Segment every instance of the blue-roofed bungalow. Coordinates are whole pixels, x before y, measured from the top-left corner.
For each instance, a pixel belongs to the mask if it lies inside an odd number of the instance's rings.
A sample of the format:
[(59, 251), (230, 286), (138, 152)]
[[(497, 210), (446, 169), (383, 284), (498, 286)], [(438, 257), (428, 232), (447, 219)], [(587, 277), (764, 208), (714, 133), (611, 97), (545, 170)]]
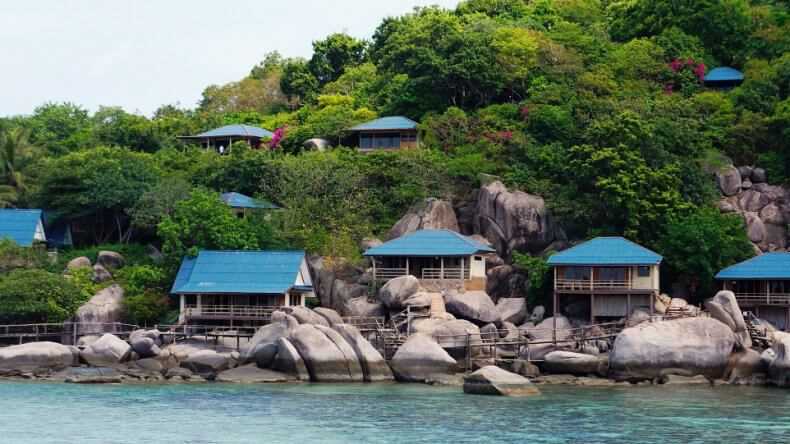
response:
[(463, 284), (463, 288), (470, 290), (484, 290), (486, 282), (485, 255), (496, 253), (494, 249), (471, 238), (449, 230), (439, 230), (426, 229), (407, 234), (367, 250), (364, 255), (372, 259), (374, 279), (377, 283), (384, 283), (394, 278), (411, 274), (421, 280), (432, 281), (450, 281)]
[(243, 217), (251, 211), (262, 210), (277, 210), (281, 208), (277, 205), (268, 201), (262, 199), (258, 199), (236, 192), (221, 193), (220, 199), (232, 209), (237, 216)]
[(269, 320), (272, 312), (280, 307), (305, 305), (307, 298), (314, 297), (312, 281), (303, 251), (217, 251), (203, 250), (195, 257), (188, 257), (183, 260), (170, 293), (179, 297), (180, 323), (225, 322), (234, 325), (245, 323), (261, 323)]
[(0, 239), (6, 239), (14, 241), (18, 245), (27, 247), (39, 244), (44, 244), (47, 240), (42, 215), (42, 210), (36, 209), (0, 209)]
[(733, 88), (744, 82), (744, 75), (739, 70), (729, 67), (718, 67), (713, 69), (705, 75), (704, 80), (705, 86), (713, 88)]
[(259, 148), (263, 140), (270, 140), (273, 136), (272, 132), (262, 128), (243, 124), (234, 124), (213, 129), (199, 134), (186, 136), (181, 136), (178, 138), (187, 142), (197, 143), (209, 149), (214, 149), (221, 153), (227, 152), (233, 142), (246, 141), (251, 148)]
[(352, 134), (358, 138), (358, 149), (364, 152), (368, 152), (382, 150), (396, 150), (410, 148), (415, 148), (419, 146), (419, 140), (417, 128), (417, 122), (402, 116), (389, 116), (360, 124), (349, 129)]
[(783, 330), (790, 330), (790, 252), (774, 252), (764, 254), (726, 268), (720, 271), (715, 278), (720, 282), (723, 289), (733, 291), (740, 307), (753, 311), (755, 315), (770, 322), (776, 327)]
[(554, 313), (566, 313), (566, 309), (569, 305), (585, 307), (589, 312), (590, 322), (615, 320), (629, 315), (635, 307), (653, 313), (655, 299), (660, 287), (659, 267), (662, 260), (660, 255), (622, 237), (598, 237), (551, 256), (547, 263), (553, 268), (554, 278)]

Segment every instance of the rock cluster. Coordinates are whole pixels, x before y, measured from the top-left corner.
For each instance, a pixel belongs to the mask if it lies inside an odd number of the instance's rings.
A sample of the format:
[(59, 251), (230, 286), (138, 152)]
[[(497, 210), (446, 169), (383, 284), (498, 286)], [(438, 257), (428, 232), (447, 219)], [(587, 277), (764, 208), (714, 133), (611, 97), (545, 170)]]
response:
[(748, 237), (758, 250), (763, 252), (774, 251), (784, 251), (789, 247), (787, 225), (790, 220), (790, 190), (784, 187), (769, 185), (764, 170), (760, 168), (729, 166), (723, 168), (716, 173), (717, 184), (723, 196), (718, 205), (721, 212), (739, 214), (744, 220), (746, 224)]
[(474, 221), (474, 232), (482, 235), (490, 242), (501, 256), (507, 258), (511, 257), (513, 251), (540, 252), (556, 241), (565, 239), (565, 235), (555, 222), (542, 197), (518, 191), (510, 192), (501, 181), (493, 181), (481, 187), (478, 193)]

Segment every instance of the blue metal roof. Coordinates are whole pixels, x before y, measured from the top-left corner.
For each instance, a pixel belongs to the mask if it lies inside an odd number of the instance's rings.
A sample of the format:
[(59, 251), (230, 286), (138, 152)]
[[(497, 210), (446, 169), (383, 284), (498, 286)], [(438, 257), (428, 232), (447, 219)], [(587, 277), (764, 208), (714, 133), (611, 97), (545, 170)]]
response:
[(230, 207), (235, 208), (260, 209), (279, 209), (280, 207), (270, 202), (264, 200), (252, 198), (252, 197), (236, 192), (230, 192), (228, 193), (223, 193), (221, 196), (222, 201), (229, 205)]
[(236, 124), (234, 125), (228, 125), (214, 129), (192, 136), (187, 136), (184, 138), (220, 138), (231, 137), (246, 138), (250, 137), (261, 138), (272, 138), (274, 133), (262, 128), (253, 126), (240, 124)]
[(553, 255), (548, 260), (548, 264), (552, 266), (565, 265), (611, 266), (620, 265), (659, 265), (663, 258), (658, 254), (622, 237), (598, 237)]
[(790, 279), (790, 253), (782, 252), (775, 252), (764, 254), (726, 268), (720, 271), (715, 278), (721, 280), (730, 280), (728, 279), (741, 280), (779, 279), (778, 280)]
[(428, 257), (449, 256), (467, 256), (478, 254), (495, 253), (494, 249), (472, 239), (450, 230), (432, 230), (428, 229), (417, 231), (387, 242), (379, 246), (368, 249), (363, 255), (375, 257), (392, 256)]
[(305, 255), (304, 251), (217, 251), (203, 250), (194, 258), (184, 258), (171, 290), (173, 294), (191, 293), (267, 294), (284, 294), (294, 287)]
[(9, 239), (21, 246), (31, 246), (35, 239), (36, 230), (38, 226), (42, 221), (42, 211), (38, 209), (0, 209), (0, 239)]
[(738, 82), (744, 80), (744, 75), (739, 71), (733, 68), (729, 67), (719, 67), (710, 71), (704, 78), (704, 82)]
[(415, 130), (418, 123), (406, 117), (400, 116), (390, 116), (381, 118), (358, 125), (350, 128), (350, 131), (376, 131), (399, 130)]

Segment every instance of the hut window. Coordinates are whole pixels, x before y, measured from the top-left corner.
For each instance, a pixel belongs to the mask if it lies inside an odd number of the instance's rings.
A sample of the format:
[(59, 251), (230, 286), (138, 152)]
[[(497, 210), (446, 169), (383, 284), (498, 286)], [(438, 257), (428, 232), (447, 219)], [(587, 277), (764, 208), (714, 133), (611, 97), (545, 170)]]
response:
[(650, 277), (650, 267), (645, 266), (641, 266), (637, 268), (637, 271), (638, 277), (643, 278)]

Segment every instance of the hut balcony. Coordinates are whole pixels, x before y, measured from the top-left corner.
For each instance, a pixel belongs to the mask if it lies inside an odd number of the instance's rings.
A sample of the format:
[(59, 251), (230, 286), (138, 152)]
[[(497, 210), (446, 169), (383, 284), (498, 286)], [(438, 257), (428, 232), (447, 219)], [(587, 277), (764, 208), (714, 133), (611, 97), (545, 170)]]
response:
[(236, 305), (189, 305), (184, 308), (183, 313), (185, 320), (246, 320), (267, 321), (271, 320), (272, 313), (278, 309), (278, 307), (250, 306)]

